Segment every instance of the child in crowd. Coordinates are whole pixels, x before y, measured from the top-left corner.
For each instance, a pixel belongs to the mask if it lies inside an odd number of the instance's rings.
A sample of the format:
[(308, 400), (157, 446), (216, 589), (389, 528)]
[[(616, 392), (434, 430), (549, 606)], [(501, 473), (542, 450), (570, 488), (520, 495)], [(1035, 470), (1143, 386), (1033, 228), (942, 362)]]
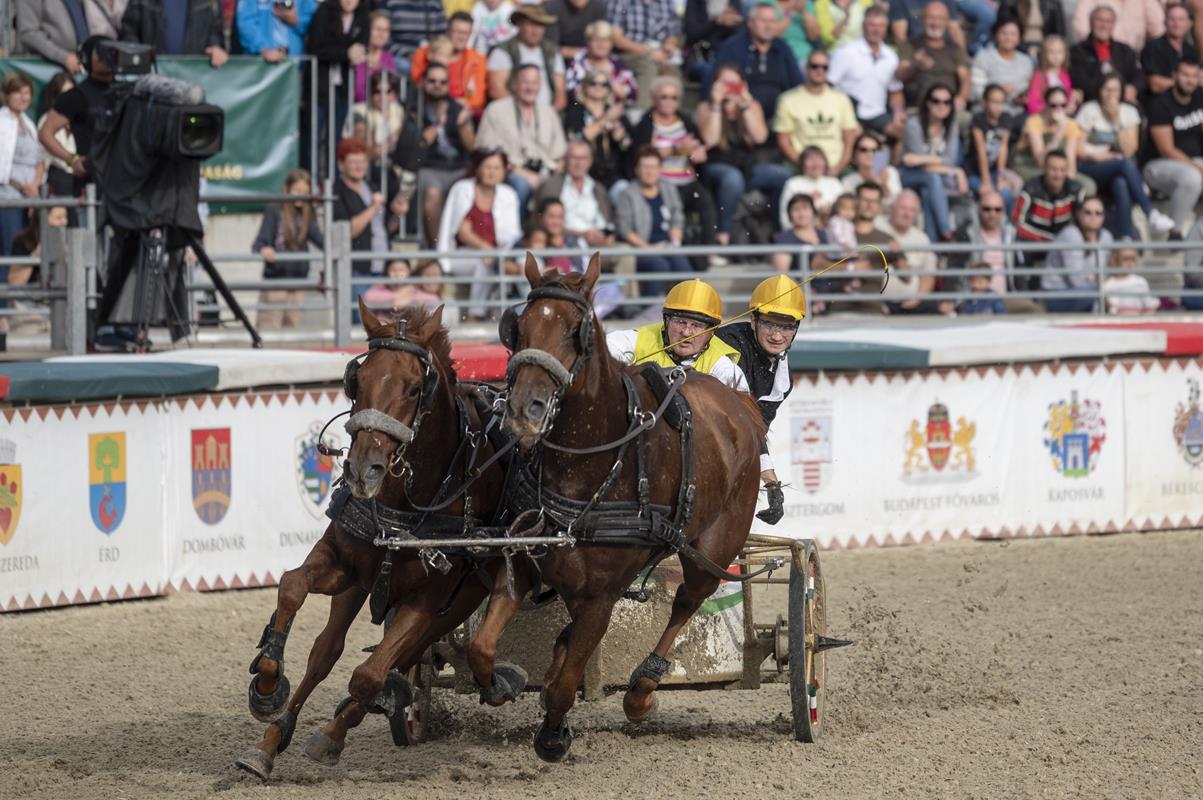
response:
[[(435, 305), (441, 301), (437, 292), (430, 291), (430, 284), (416, 284), (392, 285), (378, 284), (371, 286), (363, 295), (364, 302), (369, 308), (387, 310), (401, 308), (408, 305)], [(409, 278), (414, 276), (409, 261), (404, 259), (395, 259), (386, 264), (385, 277), (395, 279)], [(418, 277), (426, 277), (433, 264), (437, 274), (441, 276), (441, 269), (437, 260), (424, 264)]]
[(518, 32), (511, 20), (511, 16), (516, 6), (511, 0), (477, 0), (472, 8), (471, 15), (474, 23), (469, 44), (471, 48), (486, 56), (493, 47), (510, 39)]
[(838, 197), (833, 205), (831, 217), (828, 221), (826, 230), (829, 240), (842, 246), (846, 255), (854, 251), (857, 245), (855, 229), (855, 213), (856, 207), (854, 195), (845, 193)]
[[(263, 259), (263, 280), (303, 280), (309, 276), (311, 262), (303, 260), (277, 260), (277, 255), (306, 253), (310, 244), (320, 248), (324, 246), (324, 237), (317, 223), (317, 214), (311, 200), (311, 175), (303, 170), (292, 170), (286, 177), (283, 188), (286, 194), (294, 196), (295, 200), (265, 207), (260, 227), (251, 249)], [(302, 311), (299, 307), (305, 300), (304, 291), (297, 289), (269, 289), (261, 292), (257, 325), (260, 330), (298, 328), (302, 321)]]
[[(978, 296), (963, 301), (957, 306), (956, 311), (958, 315), (1001, 315), (1006, 313), (1004, 304), (1000, 296), (991, 290), (991, 274), (976, 274), (967, 278), (967, 284), (971, 292)], [(970, 269), (985, 273), (989, 273), (991, 268), (988, 262), (981, 261), (970, 264)]]
[(1019, 175), (1007, 168), (1009, 156), (1011, 134), (1014, 128), (1014, 120), (1006, 111), (1006, 92), (999, 84), (990, 84), (983, 92), (983, 110), (973, 115), (970, 124), (970, 133), (965, 168), (970, 188), (976, 196), (984, 189), (997, 191), (1002, 195), (1008, 214), (1013, 205), (1015, 197), (1022, 188), (1023, 181)]
[(454, 46), (450, 38), (445, 35), (438, 35), (431, 40), (428, 49), (428, 63), (437, 63), (449, 68), (454, 58)]
[(1057, 87), (1064, 89), (1071, 105), (1067, 110), (1070, 115), (1074, 112), (1077, 104), (1074, 98), (1068, 67), (1068, 50), (1064, 39), (1055, 35), (1049, 35), (1045, 40), (1038, 62), (1038, 68), (1034, 73), (1028, 90), (1026, 107), (1028, 114), (1037, 114), (1045, 108), (1044, 96), (1047, 89)]
[[(1150, 287), (1145, 277), (1129, 272), (1125, 274), (1107, 276), (1102, 285), (1108, 314), (1129, 315), (1150, 313), (1160, 308), (1160, 301), (1151, 295)], [(1109, 260), (1109, 267), (1122, 270), (1132, 270), (1139, 266), (1139, 254), (1133, 247), (1113, 251)]]

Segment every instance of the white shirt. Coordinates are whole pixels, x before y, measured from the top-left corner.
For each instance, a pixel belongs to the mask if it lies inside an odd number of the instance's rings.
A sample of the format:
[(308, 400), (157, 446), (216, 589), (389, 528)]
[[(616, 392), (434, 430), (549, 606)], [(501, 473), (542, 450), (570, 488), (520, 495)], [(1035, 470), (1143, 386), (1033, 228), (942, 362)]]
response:
[[(611, 331), (606, 336), (607, 347), (614, 358), (628, 365), (635, 363), (635, 351), (638, 333), (635, 329)], [(731, 388), (746, 393), (751, 392), (742, 371), (730, 357), (723, 357), (718, 360), (709, 374)], [(682, 366), (691, 367), (694, 359), (687, 359), (680, 362)]]
[(580, 232), (606, 229), (609, 225), (596, 199), (594, 192), (594, 180), (587, 174), (583, 180), (581, 192), (576, 190), (574, 179), (566, 175), (559, 198), (563, 204), (565, 215), (565, 226), (567, 230)]
[(888, 92), (902, 90), (902, 83), (895, 78), (900, 59), (892, 48), (883, 43), (879, 45), (876, 57), (863, 37), (837, 48), (831, 55), (828, 76), (830, 84), (854, 99), (857, 104), (856, 112), (859, 119), (866, 120), (881, 116), (888, 112)]
[[(518, 42), (519, 65), (533, 64), (540, 69), (540, 89), (536, 104), (551, 106), (554, 100), (549, 84), (546, 72), (548, 66), (544, 63), (543, 52), (539, 47), (532, 48)], [(494, 48), (487, 58), (487, 71), (513, 71), (515, 66), (507, 52), (500, 48)], [(552, 66), (552, 75), (563, 75), (565, 71), (563, 59), (556, 57)]]
[(844, 191), (844, 187), (839, 179), (831, 176), (822, 176), (817, 179), (812, 179), (804, 175), (796, 175), (786, 180), (779, 203), (779, 216), (781, 228), (786, 231), (791, 227), (788, 215), (788, 202), (795, 194), (806, 194), (812, 197), (820, 216), (829, 213), (834, 203)]

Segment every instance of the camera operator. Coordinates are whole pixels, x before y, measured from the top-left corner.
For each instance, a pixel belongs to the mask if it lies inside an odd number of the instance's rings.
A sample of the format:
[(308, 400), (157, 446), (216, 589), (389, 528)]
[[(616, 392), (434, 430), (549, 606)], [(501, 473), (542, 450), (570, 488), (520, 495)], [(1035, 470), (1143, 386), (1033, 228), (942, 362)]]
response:
[[(88, 182), (95, 182), (95, 175), (91, 173), (89, 160), (97, 126), (107, 106), (106, 96), (114, 77), (113, 67), (102, 59), (97, 51), (97, 46), (105, 37), (91, 36), (80, 46), (79, 59), (88, 71), (88, 77), (56, 99), (53, 107), (47, 114), (38, 134), (40, 144), (50, 155), (60, 159), (69, 167), (75, 179), (74, 192), (77, 197)], [(55, 138), (57, 133), (68, 125), (76, 143), (76, 153), (71, 153)]]

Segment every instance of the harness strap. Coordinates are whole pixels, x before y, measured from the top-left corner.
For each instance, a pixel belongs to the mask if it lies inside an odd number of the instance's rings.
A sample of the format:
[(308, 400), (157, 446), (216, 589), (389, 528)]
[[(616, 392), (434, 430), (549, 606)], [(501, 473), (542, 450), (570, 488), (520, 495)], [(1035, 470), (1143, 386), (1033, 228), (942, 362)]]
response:
[[(621, 438), (612, 442), (587, 448), (574, 448), (558, 445), (545, 438), (540, 443), (556, 451), (577, 455), (583, 455), (599, 453), (621, 446), (648, 430), (654, 427), (685, 381), (687, 376), (684, 370), (674, 371), (673, 380), (664, 398), (655, 411), (634, 421), (630, 430)], [(629, 396), (635, 392), (629, 376), (624, 372), (623, 379)]]

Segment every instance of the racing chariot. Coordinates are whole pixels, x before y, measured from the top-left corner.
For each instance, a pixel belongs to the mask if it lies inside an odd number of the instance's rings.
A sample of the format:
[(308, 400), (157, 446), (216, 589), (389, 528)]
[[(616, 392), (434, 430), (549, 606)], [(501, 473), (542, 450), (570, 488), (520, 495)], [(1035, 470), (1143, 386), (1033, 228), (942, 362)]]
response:
[[(352, 403), (343, 484), (331, 499), (331, 523), (302, 565), (281, 577), (277, 606), (252, 659), (248, 702), (252, 715), (268, 724), (260, 744), (238, 756), (236, 765), (266, 780), (292, 739), (302, 705), (342, 654), (347, 629), (366, 602), (383, 637), (351, 677), (348, 697), (302, 747), (306, 756), (324, 765), (338, 762), (349, 731), (372, 712), (387, 716), (395, 744), (412, 744), (428, 735), (431, 691), (440, 684), (480, 693), (481, 702), (496, 706), (513, 701), (529, 686), (540, 688), (545, 715), (532, 743), (538, 757), (553, 763), (565, 757), (573, 741), (567, 715), (581, 689), (587, 698), (624, 688), (623, 710), (632, 722), (648, 718), (660, 686), (757, 688), (771, 657), (770, 676), (788, 672), (795, 737), (806, 742), (820, 737), (826, 718), (826, 651), (849, 643), (827, 636), (825, 587), (817, 548), (811, 541), (749, 535), (759, 489), (759, 446), (767, 431), (754, 402), (704, 375), (656, 367), (630, 372), (609, 357), (589, 299), (600, 268), (596, 254), (584, 275), (541, 274), (528, 254), (526, 272), (532, 288), (524, 308), (505, 313), (498, 333), (511, 352), (504, 394), (456, 381), (440, 313), (406, 308), (398, 322), (382, 322), (361, 305), (369, 351), (349, 363), (343, 385)], [(328, 623), (311, 648), (303, 680), (293, 694), (284, 670), (284, 650), (294, 616), (310, 593), (333, 595)], [(788, 615), (759, 623), (754, 615), (753, 586), (788, 584)], [(525, 597), (559, 600), (519, 615)]]

